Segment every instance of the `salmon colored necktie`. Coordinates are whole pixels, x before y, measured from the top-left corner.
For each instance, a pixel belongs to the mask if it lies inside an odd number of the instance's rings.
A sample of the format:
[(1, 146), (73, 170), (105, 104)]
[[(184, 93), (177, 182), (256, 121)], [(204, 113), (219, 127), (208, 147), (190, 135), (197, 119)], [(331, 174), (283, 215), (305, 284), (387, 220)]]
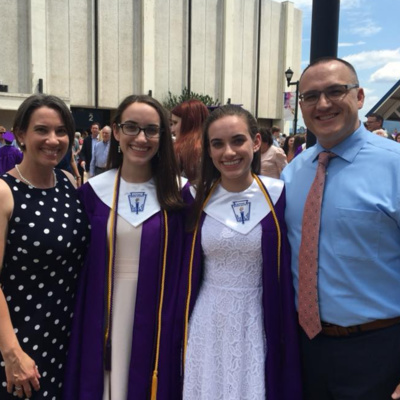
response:
[(330, 159), (336, 156), (333, 152), (321, 152), (318, 157), (318, 165), (316, 174), (306, 200), (303, 213), (301, 242), (299, 254), (299, 282), (298, 303), (299, 323), (311, 340), (322, 330), (319, 312), (318, 297), (318, 250), (320, 223), (321, 206), (325, 182), (326, 170), (329, 163)]

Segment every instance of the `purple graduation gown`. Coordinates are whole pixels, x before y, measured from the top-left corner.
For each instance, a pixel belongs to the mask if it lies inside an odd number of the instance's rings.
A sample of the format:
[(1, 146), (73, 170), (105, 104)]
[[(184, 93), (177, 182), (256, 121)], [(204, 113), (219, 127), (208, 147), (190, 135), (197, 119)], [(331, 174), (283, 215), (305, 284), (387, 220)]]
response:
[[(277, 245), (278, 241), (276, 227), (271, 212), (261, 222), (262, 228), (263, 280), (263, 293), (264, 327), (268, 349), (265, 364), (266, 396), (267, 400), (299, 400), (303, 399), (301, 379), (297, 316), (295, 308), (294, 293), (290, 263), (290, 249), (287, 237), (287, 230), (284, 218), (285, 202), (285, 192), (283, 191), (275, 206), (275, 210), (281, 229), (281, 260), (280, 273), (278, 278), (277, 257)], [(203, 211), (198, 231), (194, 255), (192, 278), (192, 295), (190, 301), (190, 314), (192, 311), (201, 286), (202, 265), (201, 230), (206, 215)], [(186, 239), (185, 260), (184, 264), (188, 267), (190, 258), (191, 236)], [(193, 200), (186, 186), (183, 195), (186, 203), (191, 203)], [(186, 285), (181, 291), (187, 293), (188, 271), (186, 268), (183, 279)]]
[[(107, 234), (107, 223), (111, 209), (99, 199), (89, 183), (79, 189), (80, 197), (88, 214), (92, 229), (91, 243), (78, 290), (64, 385), (64, 400), (101, 400), (103, 395), (104, 357), (103, 345), (104, 337), (106, 273), (108, 255)], [(162, 212), (158, 212), (143, 223), (140, 253), (138, 285), (134, 320), (129, 378), (128, 400), (146, 399), (150, 398), (152, 373), (154, 367), (155, 349), (162, 263), (163, 239), (163, 223)], [(182, 213), (172, 211), (168, 216), (169, 234), (161, 335), (157, 400), (179, 400), (181, 396), (181, 386), (180, 373), (182, 329), (176, 329), (175, 317), (183, 241), (183, 226)]]

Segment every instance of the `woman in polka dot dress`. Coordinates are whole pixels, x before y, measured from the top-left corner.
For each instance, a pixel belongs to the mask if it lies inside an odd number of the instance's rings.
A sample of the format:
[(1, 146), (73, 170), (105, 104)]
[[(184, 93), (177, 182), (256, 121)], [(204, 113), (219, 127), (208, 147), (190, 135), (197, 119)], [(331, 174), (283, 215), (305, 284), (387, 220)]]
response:
[(73, 176), (53, 168), (70, 149), (75, 132), (73, 119), (66, 105), (55, 96), (33, 95), (23, 102), (17, 113), (14, 125), (14, 134), (24, 153), (23, 161), (0, 179), (0, 287), (0, 399), (27, 398), (36, 399), (60, 399), (67, 348), (74, 302), (76, 284), (88, 240), (89, 228), (87, 218), (77, 198)]

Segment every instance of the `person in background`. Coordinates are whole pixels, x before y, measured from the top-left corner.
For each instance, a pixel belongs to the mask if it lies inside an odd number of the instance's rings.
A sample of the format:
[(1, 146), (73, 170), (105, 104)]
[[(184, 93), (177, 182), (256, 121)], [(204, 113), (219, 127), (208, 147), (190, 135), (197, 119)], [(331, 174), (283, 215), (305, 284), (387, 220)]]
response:
[[(302, 399), (296, 318), (290, 264), (290, 251), (287, 240), (284, 219), (285, 198), (283, 181), (259, 175), (261, 139), (255, 118), (246, 110), (234, 105), (225, 105), (213, 111), (205, 122), (201, 176), (196, 187), (184, 191), (184, 199), (189, 204), (193, 202), (191, 232), (186, 239), (185, 269), (182, 278), (181, 295), (186, 294), (184, 354), (184, 379), (183, 400), (214, 399), (240, 400), (245, 399), (289, 400)], [(191, 196), (195, 192), (194, 204)]]
[(0, 147), (4, 146), (5, 145), (5, 141), (3, 136), (6, 132), (6, 128), (5, 127), (0, 125)]
[(176, 139), (174, 145), (175, 153), (182, 173), (190, 182), (194, 182), (198, 177), (200, 162), (202, 148), (201, 147), (201, 139), (203, 124), (209, 113), (207, 107), (200, 101), (195, 99), (191, 99), (176, 106), (171, 112), (171, 130)]
[(383, 129), (383, 117), (380, 115), (376, 113), (373, 113), (368, 115), (366, 123), (366, 126), (369, 131), (372, 132), (379, 129)]
[(281, 177), (285, 181), (287, 198), (286, 219), (292, 252), (292, 267), (299, 317), (303, 368), (304, 398), (308, 400), (331, 400), (358, 399), (379, 400), (400, 398), (400, 224), (400, 174), (399, 167), (400, 147), (393, 142), (368, 132), (360, 122), (358, 115), (364, 103), (365, 95), (353, 66), (344, 60), (328, 57), (315, 60), (303, 71), (299, 85), (301, 110), (306, 126), (316, 137), (317, 143), (297, 157), (284, 169)]
[(281, 173), (283, 169), (287, 164), (287, 158), (283, 150), (274, 146), (273, 145), (273, 137), (271, 131), (267, 128), (261, 128), (259, 131), (261, 138), (262, 142), (261, 147), (261, 169), (260, 174), (262, 175), (271, 177), (279, 179)]
[(296, 134), (294, 137), (293, 147), (294, 151), (294, 155), (293, 158), (294, 158), (300, 154), (306, 147), (306, 134)]
[(95, 145), (90, 166), (90, 178), (106, 171), (106, 165), (110, 147), (111, 129), (109, 126), (104, 126), (101, 132), (102, 140)]
[(132, 95), (124, 99), (117, 109), (113, 124), (107, 171), (90, 179), (79, 191), (89, 217), (93, 233), (78, 295), (64, 387), (64, 398), (77, 400), (142, 399), (179, 400), (181, 396), (180, 368), (181, 344), (182, 337), (175, 320), (176, 301), (178, 294), (184, 229), (182, 211), (183, 203), (179, 190), (179, 171), (174, 155), (168, 117), (159, 102), (150, 96)]
[(4, 141), (4, 146), (0, 147), (0, 175), (1, 175), (10, 170), (14, 168), (15, 164), (21, 163), (23, 157), (23, 153), (18, 149), (11, 145), (14, 139), (14, 135), (10, 132), (6, 132), (2, 134)]
[(95, 145), (98, 143), (98, 136), (101, 128), (99, 122), (94, 122), (91, 126), (91, 134), (87, 136), (84, 140), (80, 153), (80, 157), (79, 158), (81, 167), (89, 174), (90, 164)]
[(277, 126), (272, 126), (271, 130), (273, 137), (273, 145), (276, 147), (281, 148), (281, 142), (280, 144), (281, 136), (281, 129)]
[(60, 399), (74, 303), (74, 296), (90, 233), (88, 221), (78, 198), (73, 177), (69, 173), (54, 168), (70, 149), (74, 138), (74, 122), (70, 111), (63, 101), (56, 97), (42, 94), (29, 96), (16, 111), (13, 132), (24, 155), (23, 160), (0, 179), (0, 350), (0, 399), (30, 398), (36, 400)]
[(79, 161), (79, 155), (81, 147), (80, 144), (80, 140), (81, 136), (80, 132), (75, 132), (75, 136), (74, 141), (72, 148), (73, 152), (73, 156), (77, 165), (78, 165)]
[(400, 133), (397, 133), (396, 137), (395, 135), (395, 141), (399, 143), (400, 141)]
[(283, 150), (287, 158), (287, 162), (290, 162), (294, 157), (295, 150), (294, 148), (294, 144), (295, 136), (291, 135), (286, 138), (283, 146)]

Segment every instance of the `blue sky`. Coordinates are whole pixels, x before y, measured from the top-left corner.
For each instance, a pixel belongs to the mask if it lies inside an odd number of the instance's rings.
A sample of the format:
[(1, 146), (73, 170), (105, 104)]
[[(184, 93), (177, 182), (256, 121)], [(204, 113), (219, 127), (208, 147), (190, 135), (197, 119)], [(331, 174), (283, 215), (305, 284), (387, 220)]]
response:
[[(364, 106), (359, 115), (362, 122), (366, 120), (365, 115), (387, 92), (400, 78), (400, 0), (340, 0), (339, 38), (338, 57), (343, 58), (353, 64), (359, 76), (360, 84), (364, 89), (366, 97)], [(291, 0), (295, 6), (303, 11), (302, 56), (302, 69), (308, 65), (309, 61), (312, 11), (312, 0)], [(300, 114), (299, 115), (300, 125), (304, 125)], [(395, 126), (400, 132), (400, 123)]]

